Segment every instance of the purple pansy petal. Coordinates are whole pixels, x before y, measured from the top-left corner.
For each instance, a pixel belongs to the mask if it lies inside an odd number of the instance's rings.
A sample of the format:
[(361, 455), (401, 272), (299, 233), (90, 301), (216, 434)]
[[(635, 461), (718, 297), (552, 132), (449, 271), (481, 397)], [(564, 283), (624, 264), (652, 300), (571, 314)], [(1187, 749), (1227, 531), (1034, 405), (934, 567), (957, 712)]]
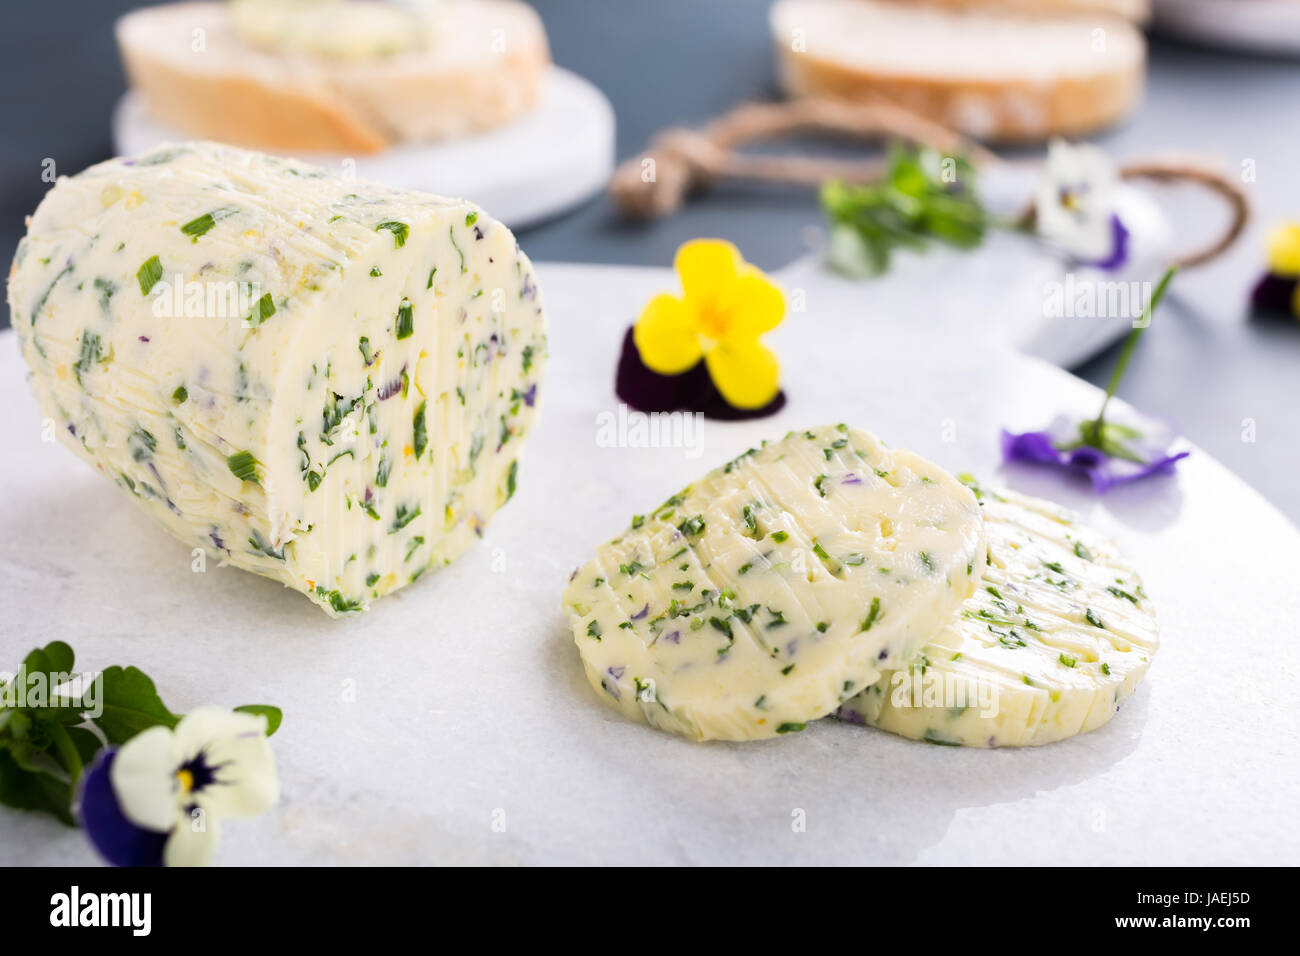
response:
[(92, 844), (106, 861), (115, 866), (162, 866), (164, 849), (169, 835), (140, 827), (131, 822), (124, 816), (111, 783), (110, 770), (117, 753), (116, 747), (102, 750), (83, 778), (80, 793), (79, 813), (82, 825)]
[(1106, 271), (1116, 271), (1129, 261), (1130, 232), (1124, 225), (1118, 215), (1112, 214), (1111, 221), (1112, 241), (1111, 252), (1106, 258), (1094, 262), (1084, 263)]
[(758, 409), (739, 409), (727, 403), (715, 386), (704, 362), (679, 375), (662, 375), (645, 366), (634, 343), (633, 332), (630, 327), (625, 336), (616, 376), (616, 391), (618, 398), (632, 408), (645, 413), (677, 411), (698, 412), (712, 419), (730, 421), (752, 419), (773, 415), (784, 407), (786, 399), (781, 391), (768, 405)]
[(860, 726), (866, 726), (866, 718), (858, 711), (848, 706), (841, 706), (837, 711), (835, 716), (843, 722)]
[[(1003, 429), (1001, 438), (1002, 454), (1005, 461), (1043, 464), (1088, 476), (1096, 493), (1104, 493), (1116, 485), (1133, 482), (1154, 475), (1172, 473), (1176, 462), (1188, 456), (1187, 450), (1170, 455), (1166, 447), (1154, 448), (1150, 440), (1132, 442), (1133, 449), (1145, 459), (1140, 463), (1110, 456), (1096, 448), (1083, 446), (1066, 451), (1059, 450), (1056, 444), (1062, 440), (1058, 429), (1050, 431), (1015, 433)], [(1076, 435), (1079, 422), (1075, 421), (1074, 430)]]
[(1062, 454), (1057, 451), (1049, 434), (1044, 432), (1013, 433), (1003, 428), (1002, 433), (1002, 454), (1005, 461), (1016, 461), (1055, 465), (1061, 464)]
[(1258, 282), (1252, 292), (1251, 298), (1252, 306), (1260, 311), (1275, 312), (1295, 316), (1297, 283), (1300, 283), (1300, 278), (1283, 276), (1267, 273)]

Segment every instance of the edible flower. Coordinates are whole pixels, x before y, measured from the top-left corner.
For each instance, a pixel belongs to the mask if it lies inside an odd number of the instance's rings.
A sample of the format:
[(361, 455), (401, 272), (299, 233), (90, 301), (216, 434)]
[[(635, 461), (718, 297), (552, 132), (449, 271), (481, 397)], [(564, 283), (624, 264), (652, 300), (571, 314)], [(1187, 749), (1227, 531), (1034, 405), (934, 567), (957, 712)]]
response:
[(1154, 475), (1171, 473), (1176, 462), (1188, 456), (1188, 451), (1171, 452), (1174, 433), (1166, 424), (1131, 413), (1124, 414), (1122, 421), (1107, 417), (1108, 406), (1121, 381), (1138, 340), (1146, 329), (1176, 270), (1172, 268), (1167, 271), (1154, 291), (1141, 319), (1129, 333), (1109, 382), (1100, 410), (1095, 418), (1082, 420), (1059, 416), (1044, 430), (1020, 433), (1003, 430), (1001, 439), (1003, 460), (1043, 464), (1086, 475), (1097, 493), (1103, 493), (1118, 484), (1131, 482)]
[[(678, 251), (674, 263), (681, 282), (682, 294), (659, 293), (645, 306), (629, 337), (636, 354), (629, 356), (626, 343), (618, 380), (619, 397), (643, 411), (669, 410), (663, 402), (675, 402), (670, 407), (710, 413), (720, 411), (712, 400), (715, 396), (732, 409), (742, 417), (770, 413), (780, 399), (778, 358), (759, 338), (782, 322), (786, 302), (781, 289), (753, 265), (746, 263), (735, 246), (722, 240), (700, 239), (687, 242)], [(664, 387), (663, 377), (686, 380)], [(691, 386), (682, 391), (675, 384)]]
[(1288, 314), (1300, 319), (1300, 223), (1282, 223), (1274, 228), (1267, 239), (1268, 270), (1257, 284), (1252, 293), (1252, 303), (1257, 309)]
[(1039, 186), (1035, 207), (1036, 228), (1040, 236), (1056, 245), (1077, 263), (1107, 270), (1119, 270), (1129, 259), (1129, 233), (1116, 211), (1115, 197), (1119, 179), (1118, 168), (1101, 148), (1087, 144), (1075, 145), (1055, 139), (1049, 146), (1045, 172)]
[(1157, 420), (1130, 415), (1122, 422), (1105, 422), (1102, 438), (1085, 441), (1081, 435), (1081, 422), (1066, 416), (1058, 416), (1045, 430), (1022, 433), (1002, 432), (1002, 453), (1005, 460), (1049, 465), (1088, 476), (1096, 493), (1104, 493), (1116, 485), (1131, 482), (1154, 475), (1172, 473), (1176, 462), (1188, 456), (1188, 450), (1170, 454), (1169, 447), (1174, 436), (1171, 428)]
[(278, 786), (273, 757), (267, 740), (268, 726), (266, 716), (206, 707), (189, 712), (173, 729), (156, 725), (134, 736), (120, 747), (103, 749), (83, 780), (79, 813), (87, 835), (106, 861), (118, 866), (198, 866), (210, 863), (218, 843), (220, 818), (253, 816), (267, 810), (278, 800)]

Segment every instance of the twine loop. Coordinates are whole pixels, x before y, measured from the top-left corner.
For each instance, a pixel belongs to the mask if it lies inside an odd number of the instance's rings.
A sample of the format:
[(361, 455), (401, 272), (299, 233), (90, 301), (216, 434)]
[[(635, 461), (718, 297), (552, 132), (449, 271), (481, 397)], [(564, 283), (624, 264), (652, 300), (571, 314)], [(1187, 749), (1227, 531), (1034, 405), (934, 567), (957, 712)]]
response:
[[(627, 217), (648, 221), (677, 211), (691, 193), (730, 180), (817, 187), (829, 179), (864, 185), (879, 181), (886, 169), (883, 159), (845, 160), (795, 154), (747, 153), (739, 148), (750, 143), (810, 132), (857, 139), (892, 138), (935, 149), (947, 155), (962, 155), (976, 167), (997, 165), (1002, 160), (982, 146), (881, 96), (856, 102), (822, 98), (796, 99), (788, 102), (743, 104), (697, 129), (671, 127), (655, 135), (645, 152), (620, 164), (607, 186), (613, 203)], [(1190, 182), (1222, 196), (1230, 208), (1231, 219), (1221, 236), (1204, 248), (1182, 256), (1174, 263), (1183, 268), (1204, 264), (1222, 254), (1241, 234), (1249, 217), (1249, 202), (1239, 184), (1203, 163), (1189, 160), (1150, 160), (1126, 164), (1120, 168), (1120, 177), (1167, 183)], [(1021, 223), (1032, 226), (1034, 218), (1032, 206), (1019, 216)]]

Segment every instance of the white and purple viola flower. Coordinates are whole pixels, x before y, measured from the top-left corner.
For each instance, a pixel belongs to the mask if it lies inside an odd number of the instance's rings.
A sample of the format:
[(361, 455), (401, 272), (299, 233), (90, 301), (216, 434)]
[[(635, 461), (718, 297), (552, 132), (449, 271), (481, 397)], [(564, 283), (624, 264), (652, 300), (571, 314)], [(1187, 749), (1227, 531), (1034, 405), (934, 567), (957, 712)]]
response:
[(220, 818), (256, 816), (270, 808), (278, 799), (278, 783), (272, 753), (266, 738), (266, 717), (207, 707), (183, 716), (174, 730), (160, 725), (143, 731), (118, 748), (105, 748), (83, 779), (79, 815), (92, 844), (109, 863), (120, 866), (201, 866), (211, 862), (218, 841)]
[(1130, 232), (1120, 217), (1118, 197), (1120, 181), (1117, 166), (1100, 147), (1054, 140), (1049, 146), (1045, 172), (1038, 189), (1035, 205), (1036, 228), (1039, 235), (1057, 247), (1074, 262), (1109, 271), (1118, 270), (1130, 260)]

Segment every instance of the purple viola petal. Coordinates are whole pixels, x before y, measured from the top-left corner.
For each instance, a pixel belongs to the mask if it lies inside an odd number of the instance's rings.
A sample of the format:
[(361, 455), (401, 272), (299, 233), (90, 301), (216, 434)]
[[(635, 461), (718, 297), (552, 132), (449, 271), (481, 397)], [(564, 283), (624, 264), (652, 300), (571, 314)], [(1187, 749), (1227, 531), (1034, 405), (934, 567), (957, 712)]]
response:
[(114, 866), (162, 866), (164, 850), (169, 834), (139, 827), (127, 819), (121, 809), (111, 783), (110, 770), (117, 753), (116, 747), (102, 750), (83, 777), (80, 792), (79, 816), (83, 827), (92, 844), (104, 859)]
[(612, 666), (607, 669), (608, 673), (617, 680), (621, 680), (625, 674), (626, 668), (625, 666)]
[(1297, 306), (1296, 293), (1300, 278), (1267, 273), (1261, 278), (1252, 291), (1251, 302), (1254, 308), (1261, 311), (1285, 314), (1300, 318), (1296, 311)]
[(616, 700), (621, 700), (621, 691), (616, 683), (611, 683), (608, 678), (601, 678), (601, 687), (612, 697)]
[(675, 644), (680, 644), (680, 630), (674, 630), (663, 636), (665, 640)]
[(1120, 219), (1118, 215), (1112, 214), (1111, 221), (1112, 243), (1110, 254), (1105, 259), (1084, 263), (1106, 271), (1113, 271), (1117, 270), (1127, 263), (1130, 255), (1129, 251), (1131, 234)]
[(689, 370), (679, 375), (662, 375), (650, 369), (642, 362), (630, 327), (625, 336), (616, 377), (616, 395), (631, 408), (645, 413), (677, 411), (698, 412), (711, 419), (727, 421), (748, 420), (772, 415), (784, 408), (786, 397), (782, 391), (767, 405), (757, 409), (739, 409), (727, 403), (715, 386), (703, 360)]
[(537, 389), (537, 385), (534, 383), (527, 388), (522, 394), (523, 399), (527, 407), (534, 407), (536, 399)]
[(1002, 452), (1004, 460), (1029, 462), (1054, 465), (1061, 464), (1062, 454), (1056, 450), (1050, 435), (1045, 432), (1012, 433), (1005, 429), (1002, 432)]
[(403, 379), (408, 367), (404, 364), (399, 373), (392, 381), (380, 386), (377, 392), (377, 397), (378, 401), (384, 401), (401, 392), (403, 388)]
[(841, 484), (846, 485), (858, 485), (862, 484), (862, 480), (854, 473), (849, 473), (842, 479)]
[(181, 511), (170, 497), (167, 496), (166, 487), (161, 475), (153, 462), (149, 462), (148, 467), (158, 484), (168, 508), (175, 514), (180, 515)]
[(1168, 441), (1157, 440), (1157, 436), (1169, 431), (1165, 428), (1157, 428), (1143, 433), (1148, 437), (1131, 441), (1128, 446), (1143, 460), (1138, 462), (1112, 456), (1092, 446), (1080, 446), (1062, 452), (1061, 447), (1078, 434), (1080, 420), (1056, 419), (1048, 431), (1014, 433), (1004, 429), (1001, 438), (1002, 454), (1005, 461), (1043, 464), (1088, 477), (1097, 493), (1104, 493), (1116, 485), (1134, 482), (1150, 476), (1173, 473), (1176, 462), (1188, 456), (1188, 451), (1170, 454)]
[(640, 620), (647, 616), (649, 608), (649, 606), (647, 602), (640, 611), (631, 615), (631, 620)]
[(866, 726), (866, 719), (860, 712), (846, 705), (841, 707), (837, 710), (836, 715), (841, 721), (851, 724), (861, 726)]

